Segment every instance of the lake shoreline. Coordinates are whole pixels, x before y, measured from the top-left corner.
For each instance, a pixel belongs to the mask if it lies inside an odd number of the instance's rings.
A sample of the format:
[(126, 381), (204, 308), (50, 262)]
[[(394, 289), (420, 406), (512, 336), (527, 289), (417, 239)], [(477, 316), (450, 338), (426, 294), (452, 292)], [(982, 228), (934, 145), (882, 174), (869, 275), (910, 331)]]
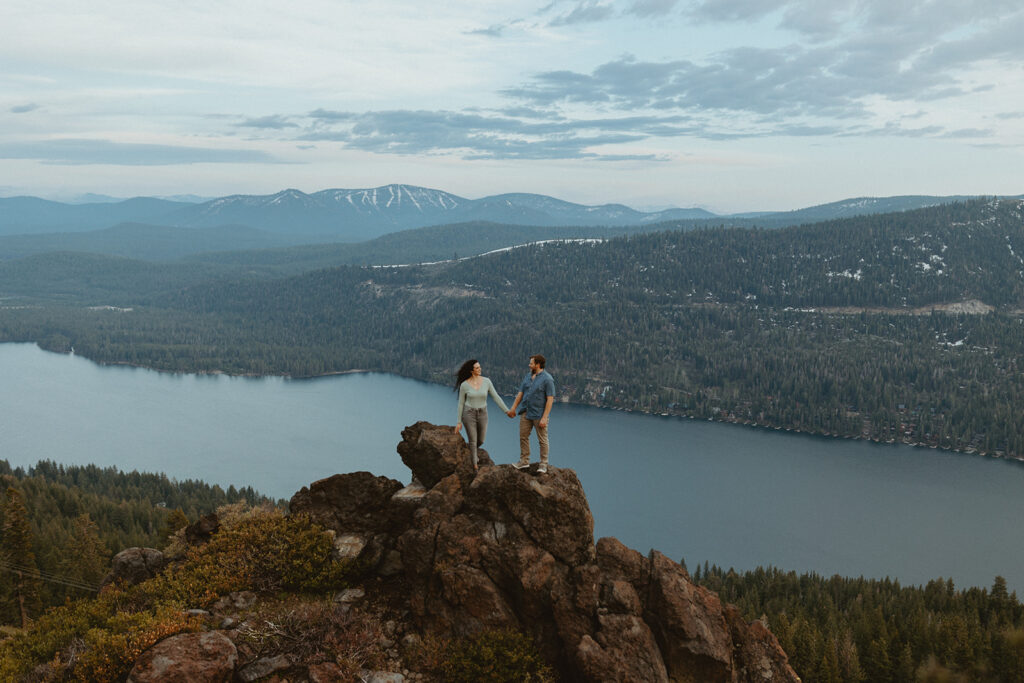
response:
[[(712, 422), (750, 427), (758, 430), (779, 431), (838, 440), (860, 441), (882, 445), (903, 445), (962, 455), (977, 456), (1024, 464), (1024, 457), (1010, 456), (1001, 451), (990, 452), (977, 449), (948, 448), (918, 440), (877, 439), (857, 434), (849, 435), (815, 432), (795, 427), (767, 424), (760, 424), (746, 420), (715, 417), (705, 417), (679, 412), (654, 411), (605, 405), (596, 401), (557, 401), (562, 403), (637, 414)], [(51, 351), (40, 346), (36, 342), (31, 342), (44, 351), (65, 355), (77, 355), (101, 366), (122, 366), (149, 370), (161, 373), (204, 376), (222, 376), (253, 378), (276, 377), (299, 381), (347, 375), (380, 373), (440, 386), (444, 384), (419, 377), (409, 376), (382, 370), (356, 369), (333, 371), (309, 375), (293, 375), (285, 373), (233, 373), (220, 370), (198, 370), (188, 371), (166, 370), (146, 365), (124, 361), (100, 361), (74, 352)]]

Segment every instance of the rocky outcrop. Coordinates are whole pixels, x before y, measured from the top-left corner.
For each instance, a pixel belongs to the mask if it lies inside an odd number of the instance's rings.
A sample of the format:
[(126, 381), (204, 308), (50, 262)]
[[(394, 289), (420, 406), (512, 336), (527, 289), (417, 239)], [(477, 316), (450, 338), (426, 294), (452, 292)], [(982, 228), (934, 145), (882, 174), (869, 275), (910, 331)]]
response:
[(161, 551), (151, 548), (132, 547), (121, 551), (111, 560), (111, 570), (104, 578), (101, 585), (105, 586), (115, 584), (123, 588), (138, 584), (155, 576), (165, 567), (165, 558)]
[(359, 560), (377, 591), (388, 593), (393, 603), (404, 604), (419, 631), (446, 637), (511, 627), (532, 635), (537, 646), (567, 681), (691, 681), (722, 682), (799, 681), (773, 635), (759, 622), (747, 623), (735, 608), (721, 603), (716, 595), (692, 583), (684, 568), (656, 551), (644, 556), (609, 537), (593, 542), (593, 521), (581, 484), (572, 470), (551, 467), (546, 474), (516, 470), (509, 465), (493, 466), (487, 458), (477, 472), (470, 463), (468, 445), (449, 428), (421, 422), (404, 429), (398, 452), (414, 474), (411, 486), (365, 473), (338, 475), (312, 484), (292, 497), (291, 512), (307, 514), (335, 532), (339, 553)]
[(220, 528), (220, 524), (218, 516), (214, 513), (200, 517), (197, 521), (188, 525), (185, 529), (184, 535), (187, 543), (192, 546), (200, 545), (208, 541)]

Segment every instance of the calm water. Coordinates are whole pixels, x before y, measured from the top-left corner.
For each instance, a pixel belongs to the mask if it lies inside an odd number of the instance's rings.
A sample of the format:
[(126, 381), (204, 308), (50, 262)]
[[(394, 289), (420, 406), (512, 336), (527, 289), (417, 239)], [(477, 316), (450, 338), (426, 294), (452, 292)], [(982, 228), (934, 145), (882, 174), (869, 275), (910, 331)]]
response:
[[(644, 553), (652, 547), (693, 567), (704, 560), (741, 569), (770, 564), (788, 569), (854, 576), (892, 577), (914, 585), (942, 575), (961, 585), (990, 586), (995, 575), (1005, 576), (1011, 588), (1024, 594), (1024, 545), (1018, 520), (1024, 486), (1024, 465), (911, 447), (829, 439), (706, 422), (631, 414), (578, 406), (556, 405), (551, 424), (552, 464), (576, 470), (589, 497), (597, 536), (612, 535)], [(307, 380), (164, 374), (135, 368), (99, 366), (82, 358), (45, 353), (31, 344), (0, 344), (0, 458), (25, 467), (42, 460), (163, 472), (176, 479), (196, 478), (221, 485), (251, 486), (268, 495), (286, 498), (304, 485), (335, 473), (366, 470), (408, 482), (409, 473), (395, 452), (402, 427), (420, 420), (453, 425), (457, 399), (450, 389), (384, 374), (346, 375)], [(486, 448), (498, 462), (512, 463), (518, 455), (516, 423), (492, 408)]]

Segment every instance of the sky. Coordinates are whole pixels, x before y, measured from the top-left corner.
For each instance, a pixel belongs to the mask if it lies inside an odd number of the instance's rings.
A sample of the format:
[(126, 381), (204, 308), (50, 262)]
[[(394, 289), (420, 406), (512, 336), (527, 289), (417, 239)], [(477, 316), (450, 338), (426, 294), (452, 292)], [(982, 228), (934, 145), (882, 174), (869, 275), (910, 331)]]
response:
[(1024, 194), (1024, 4), (1016, 0), (731, 0), (295, 0), (289, 3), (260, 0), (4, 0), (0, 7), (0, 196), (31, 195), (68, 202), (89, 193), (119, 197), (250, 194), (368, 188), (396, 182), (439, 189), (472, 199), (507, 192), (533, 192), (584, 204), (622, 203), (640, 209), (701, 207), (718, 213), (797, 209), (856, 196)]

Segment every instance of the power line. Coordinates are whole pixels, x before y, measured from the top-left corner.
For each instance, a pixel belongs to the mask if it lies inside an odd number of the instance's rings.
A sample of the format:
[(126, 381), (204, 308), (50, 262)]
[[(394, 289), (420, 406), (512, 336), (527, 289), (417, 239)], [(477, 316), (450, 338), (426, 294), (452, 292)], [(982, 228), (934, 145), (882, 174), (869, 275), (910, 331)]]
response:
[(5, 560), (0, 559), (0, 571), (22, 574), (32, 578), (73, 588), (93, 592), (98, 592), (100, 587), (97, 585), (91, 584), (75, 579), (42, 571), (36, 568), (21, 566)]

